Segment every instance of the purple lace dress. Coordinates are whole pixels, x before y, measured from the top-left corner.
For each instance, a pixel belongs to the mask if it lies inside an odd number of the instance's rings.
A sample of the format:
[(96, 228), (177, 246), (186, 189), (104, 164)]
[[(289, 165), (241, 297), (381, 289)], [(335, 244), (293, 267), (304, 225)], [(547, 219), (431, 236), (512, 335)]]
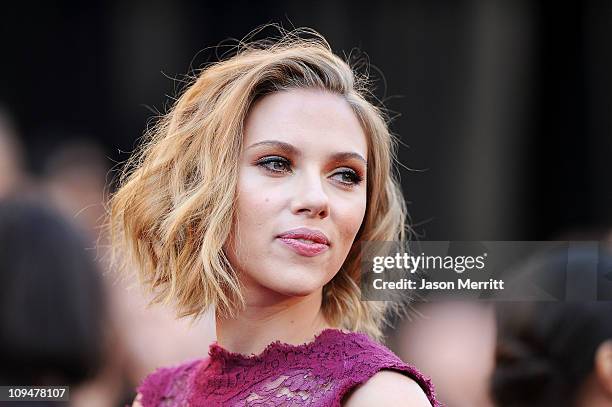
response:
[(263, 406), (340, 406), (343, 398), (351, 389), (366, 381), (381, 369), (390, 369), (404, 373), (419, 384), (434, 407), (440, 406), (435, 397), (432, 382), (413, 367), (403, 362), (387, 348), (375, 342), (364, 333), (347, 333), (334, 329), (328, 329), (321, 332), (312, 342), (301, 345), (292, 345), (275, 342), (269, 345), (261, 354), (248, 356), (229, 352), (216, 343), (211, 344), (208, 357), (183, 364), (175, 367), (159, 369), (145, 378), (138, 390), (142, 395), (142, 407)]

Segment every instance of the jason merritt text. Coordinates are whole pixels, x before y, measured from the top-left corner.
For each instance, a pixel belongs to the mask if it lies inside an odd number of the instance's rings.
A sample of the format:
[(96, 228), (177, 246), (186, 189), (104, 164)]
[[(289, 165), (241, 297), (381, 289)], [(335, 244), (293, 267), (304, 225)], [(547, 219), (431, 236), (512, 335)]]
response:
[(416, 280), (402, 279), (398, 281), (385, 281), (382, 279), (375, 279), (373, 282), (373, 287), (378, 290), (392, 289), (390, 290), (404, 289), (415, 290), (413, 289), (428, 290), (504, 290), (504, 280), (490, 279), (487, 281), (473, 281), (470, 279), (458, 279), (455, 281), (429, 281), (426, 279), (421, 279), (419, 285)]

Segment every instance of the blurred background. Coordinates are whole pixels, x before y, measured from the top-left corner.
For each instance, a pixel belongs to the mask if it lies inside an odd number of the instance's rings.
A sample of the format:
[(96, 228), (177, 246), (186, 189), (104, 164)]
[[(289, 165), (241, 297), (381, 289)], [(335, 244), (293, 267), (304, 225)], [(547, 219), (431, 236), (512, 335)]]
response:
[(98, 143), (108, 158), (107, 163), (124, 160), (135, 145), (153, 111), (164, 111), (180, 83), (175, 80), (217, 57), (210, 48), (229, 38), (241, 38), (255, 27), (268, 22), (311, 27), (325, 35), (336, 52), (349, 54), (355, 46), (367, 54), (376, 68), (377, 94), (391, 111), (399, 114), (392, 127), (406, 145), (399, 153), (403, 164), (420, 172), (402, 171), (402, 180), (414, 224), (427, 239), (522, 240), (551, 238), (571, 230), (601, 229), (612, 224), (609, 156), (612, 151), (612, 7), (610, 1), (572, 0), (560, 2), (487, 0), (483, 1), (326, 2), (238, 1), (229, 3), (200, 1), (60, 2), (37, 4), (18, 2), (2, 7), (2, 39), (3, 63), (0, 69), (1, 100), (15, 120), (27, 154), (28, 169), (39, 170), (54, 146), (73, 136), (88, 137)]
[[(186, 74), (216, 60), (226, 49), (215, 45), (232, 44), (263, 23), (277, 22), (286, 28), (308, 26), (322, 33), (338, 55), (367, 55), (376, 95), (393, 116), (392, 130), (400, 139), (400, 175), (414, 230), (421, 240), (506, 240), (605, 239), (612, 224), (612, 1), (574, 0), (553, 3), (537, 0), (377, 1), (292, 2), (288, 1), (229, 2), (187, 1), (94, 1), (84, 2), (16, 2), (2, 6), (0, 85), (0, 200), (17, 201), (4, 212), (6, 219), (16, 217), (11, 209), (35, 201), (33, 212), (68, 222), (103, 278), (86, 286), (103, 293), (106, 327), (90, 326), (107, 337), (100, 350), (105, 367), (91, 361), (91, 374), (80, 378), (82, 405), (115, 406), (133, 397), (132, 388), (150, 369), (200, 355), (214, 337), (209, 319), (194, 326), (174, 321), (169, 310), (146, 311), (141, 294), (116, 283), (104, 263), (104, 246), (96, 248), (104, 201), (118, 165), (127, 158), (152, 118), (169, 107)], [(489, 385), (496, 340), (495, 313), (491, 306), (442, 306), (422, 309), (425, 318), (405, 323), (393, 333), (404, 333), (394, 350), (432, 375), (447, 406), (490, 406)], [(418, 346), (433, 337), (452, 341), (467, 357), (457, 361), (460, 351), (434, 356)], [(458, 382), (437, 372), (469, 367), (479, 371), (469, 376), (474, 382)], [(27, 223), (9, 226), (28, 233), (38, 233)], [(6, 276), (18, 269), (4, 259)], [(16, 303), (5, 302), (4, 315), (13, 312)], [(170, 329), (177, 333), (171, 344), (164, 342)], [(13, 339), (3, 337), (5, 351)], [(175, 346), (179, 337), (185, 346)]]

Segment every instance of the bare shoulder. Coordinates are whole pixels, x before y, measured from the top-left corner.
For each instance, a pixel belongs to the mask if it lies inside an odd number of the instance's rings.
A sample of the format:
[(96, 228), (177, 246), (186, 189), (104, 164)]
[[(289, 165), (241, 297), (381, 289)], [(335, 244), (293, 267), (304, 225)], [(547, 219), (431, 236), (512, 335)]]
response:
[(368, 380), (356, 388), (349, 394), (344, 403), (344, 407), (363, 407), (378, 406), (385, 403), (395, 406), (402, 407), (431, 407), (430, 403), (421, 387), (412, 379), (398, 372), (389, 370), (382, 370), (374, 375)]
[(141, 401), (142, 397), (142, 394), (138, 393), (134, 401), (133, 402), (132, 407), (142, 407)]

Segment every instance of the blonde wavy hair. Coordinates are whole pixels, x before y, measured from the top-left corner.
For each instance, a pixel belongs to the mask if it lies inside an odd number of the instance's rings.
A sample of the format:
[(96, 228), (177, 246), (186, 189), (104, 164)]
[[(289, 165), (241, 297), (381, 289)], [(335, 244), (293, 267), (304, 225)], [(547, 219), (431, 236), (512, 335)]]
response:
[(230, 233), (236, 209), (235, 199), (243, 134), (243, 125), (253, 103), (268, 94), (295, 88), (315, 88), (341, 95), (353, 109), (366, 134), (369, 154), (367, 172), (367, 207), (361, 227), (339, 272), (323, 288), (322, 312), (331, 325), (350, 330), (365, 332), (380, 341), (387, 302), (360, 301), (360, 282), (361, 241), (405, 241), (406, 206), (394, 170), (397, 141), (389, 132), (385, 114), (365, 98), (370, 96), (367, 76), (354, 73), (350, 66), (334, 54), (324, 38), (313, 30), (301, 29), (282, 33), (281, 37), (273, 40), (242, 42), (234, 56), (208, 66), (195, 77), (169, 110), (146, 132), (144, 143), (127, 162), (119, 179), (119, 187), (110, 200), (109, 223), (114, 262), (119, 258), (128, 270), (137, 269), (140, 280), (154, 295), (153, 302), (174, 302), (178, 317), (202, 315), (211, 305), (222, 315), (233, 316), (245, 306), (240, 283), (222, 248)]

